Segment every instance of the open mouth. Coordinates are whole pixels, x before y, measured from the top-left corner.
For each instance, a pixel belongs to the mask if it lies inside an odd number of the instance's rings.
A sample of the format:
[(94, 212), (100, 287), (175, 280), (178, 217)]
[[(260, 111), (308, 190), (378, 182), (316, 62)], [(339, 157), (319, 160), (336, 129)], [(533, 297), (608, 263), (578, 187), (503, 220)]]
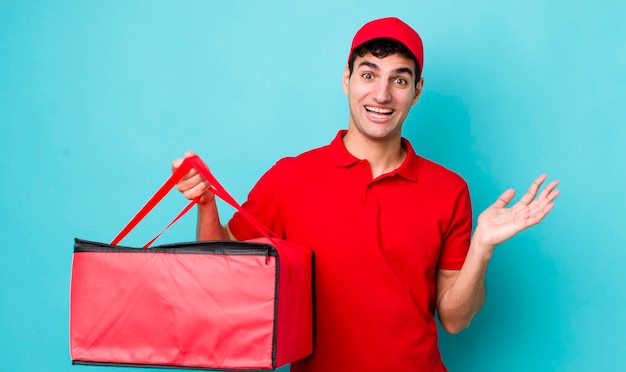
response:
[(394, 111), (395, 110), (369, 106), (365, 106), (365, 110), (367, 111), (369, 115), (375, 118), (377, 118), (384, 119), (389, 117)]

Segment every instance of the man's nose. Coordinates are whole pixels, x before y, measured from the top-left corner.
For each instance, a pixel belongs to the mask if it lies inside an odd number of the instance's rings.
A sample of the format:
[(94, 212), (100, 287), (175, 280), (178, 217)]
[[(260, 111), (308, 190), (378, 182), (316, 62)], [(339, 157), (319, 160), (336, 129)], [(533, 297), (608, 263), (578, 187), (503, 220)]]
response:
[(379, 103), (385, 103), (390, 101), (391, 99), (390, 85), (388, 81), (382, 79), (377, 82), (375, 89), (374, 96), (375, 100)]

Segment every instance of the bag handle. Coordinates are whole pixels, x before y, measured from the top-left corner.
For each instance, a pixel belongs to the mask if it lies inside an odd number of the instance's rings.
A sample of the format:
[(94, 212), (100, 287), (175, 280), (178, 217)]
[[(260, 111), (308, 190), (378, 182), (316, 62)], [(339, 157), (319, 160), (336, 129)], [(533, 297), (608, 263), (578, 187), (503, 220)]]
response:
[[(116, 236), (109, 244), (116, 245), (133, 230), (136, 226), (171, 190), (184, 176), (184, 175), (194, 167), (210, 185), (209, 190), (239, 212), (266, 238), (271, 240), (274, 235), (269, 229), (264, 226), (248, 212), (240, 206), (237, 202), (225, 189), (217, 180), (198, 156), (196, 155), (184, 159), (180, 166), (175, 170), (169, 178)], [(183, 216), (199, 201), (199, 197), (191, 201), (161, 232), (142, 247), (147, 248), (164, 232)]]

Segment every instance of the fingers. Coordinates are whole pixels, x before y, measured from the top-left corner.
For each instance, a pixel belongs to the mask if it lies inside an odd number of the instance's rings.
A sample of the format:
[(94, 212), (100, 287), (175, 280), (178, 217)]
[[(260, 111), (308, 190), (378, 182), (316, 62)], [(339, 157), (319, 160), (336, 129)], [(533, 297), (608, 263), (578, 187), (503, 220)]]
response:
[(201, 196), (206, 193), (210, 186), (208, 182), (203, 179), (200, 175), (197, 175), (184, 181), (179, 182), (178, 187), (179, 190), (187, 199), (191, 200)]
[[(185, 174), (177, 184), (178, 189), (187, 199), (192, 200), (202, 196), (210, 189), (210, 185), (198, 172), (194, 167)], [(192, 151), (186, 151), (183, 158), (175, 159), (172, 163), (172, 172), (176, 170), (181, 165), (185, 158), (197, 155)]]
[(554, 206), (553, 202), (548, 204), (529, 213), (531, 214), (528, 216), (528, 220), (527, 222), (528, 226), (532, 226), (537, 224), (539, 223), (547, 216)]
[[(553, 206), (552, 203), (561, 192), (555, 188), (559, 185), (559, 181), (555, 180), (552, 181), (538, 194), (540, 188), (547, 178), (547, 174), (542, 174), (533, 182), (527, 191), (523, 196), (513, 207), (515, 209), (524, 209), (528, 208), (535, 213), (543, 213), (544, 210), (546, 215)], [(494, 205), (499, 208), (506, 207), (511, 201), (515, 194), (513, 190), (509, 189), (502, 194)]]
[(171, 169), (173, 173), (180, 165), (181, 165), (185, 157), (186, 158), (188, 158), (196, 155), (193, 151), (189, 150), (184, 153), (184, 158), (179, 158), (175, 159), (172, 163)]
[(500, 196), (493, 205), (497, 208), (503, 208), (507, 206), (511, 201), (515, 195), (515, 193), (514, 189), (508, 189), (502, 194)]
[(551, 202), (560, 194), (560, 190), (555, 190), (559, 183), (556, 179), (547, 185), (540, 195), (540, 198), (544, 198), (550, 202)]
[(535, 198), (539, 189), (545, 180), (546, 180), (547, 176), (546, 174), (542, 174), (533, 182), (525, 194), (520, 200), (520, 203), (527, 205), (529, 205)]
[(531, 204), (537, 204), (537, 208), (542, 209), (553, 202), (560, 193), (560, 191), (555, 189), (558, 186), (559, 182), (555, 180), (551, 182), (543, 189), (539, 195)]
[(554, 206), (554, 201), (561, 192), (555, 188), (560, 184), (557, 180), (553, 180), (543, 189), (536, 199), (532, 200), (528, 207), (530, 211), (529, 220), (529, 225), (535, 225), (542, 221), (550, 212)]
[(539, 203), (545, 205), (553, 201), (560, 193), (556, 188), (559, 183), (557, 180), (552, 180), (539, 194), (536, 199), (532, 200), (533, 203)]
[(183, 160), (184, 159), (178, 158), (173, 161), (171, 167), (171, 171), (174, 172), (182, 164)]

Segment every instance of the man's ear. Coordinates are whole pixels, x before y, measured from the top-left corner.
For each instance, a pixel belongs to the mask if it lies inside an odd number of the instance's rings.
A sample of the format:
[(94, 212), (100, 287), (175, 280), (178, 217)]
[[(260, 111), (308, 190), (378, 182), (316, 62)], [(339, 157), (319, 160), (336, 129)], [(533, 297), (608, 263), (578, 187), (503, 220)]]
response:
[(345, 66), (342, 78), (342, 88), (344, 92), (344, 93), (348, 94), (348, 88), (350, 76), (350, 72), (348, 64), (345, 65), (347, 66)]
[(424, 79), (423, 78), (419, 78), (421, 79), (417, 82), (415, 90), (415, 95), (413, 101), (412, 106), (416, 104), (418, 101), (421, 95), (423, 88), (424, 83)]

